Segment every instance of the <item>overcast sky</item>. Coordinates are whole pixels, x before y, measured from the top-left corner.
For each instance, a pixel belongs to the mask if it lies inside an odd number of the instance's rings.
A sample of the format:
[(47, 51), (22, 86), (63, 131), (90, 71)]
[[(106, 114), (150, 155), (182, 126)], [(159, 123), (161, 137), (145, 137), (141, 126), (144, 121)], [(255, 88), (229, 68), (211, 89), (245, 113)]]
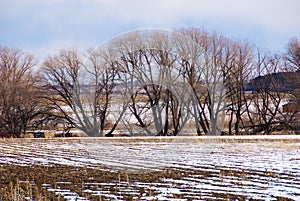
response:
[(209, 31), (215, 31), (228, 37), (236, 39), (246, 39), (258, 46), (276, 52), (284, 51), (287, 43), (293, 37), (300, 37), (300, 0), (294, 0), (173, 0), (0, 0), (0, 45), (23, 50), (34, 54), (41, 59), (54, 53), (61, 49), (70, 47), (82, 49), (98, 46), (116, 35), (137, 29), (150, 28), (174, 29), (185, 27), (192, 27), (203, 28)]

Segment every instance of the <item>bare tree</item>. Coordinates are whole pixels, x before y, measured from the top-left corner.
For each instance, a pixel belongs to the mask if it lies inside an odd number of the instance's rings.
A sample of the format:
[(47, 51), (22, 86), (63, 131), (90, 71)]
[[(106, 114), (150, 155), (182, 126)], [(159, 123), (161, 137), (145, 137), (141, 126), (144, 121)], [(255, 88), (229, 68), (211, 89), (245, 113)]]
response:
[(128, 118), (124, 118), (124, 126), (132, 133), (134, 130), (147, 135), (177, 135), (187, 120), (187, 115), (182, 115), (183, 106), (178, 95), (179, 90), (175, 90), (180, 79), (179, 67), (177, 55), (173, 51), (172, 39), (170, 39), (168, 33), (154, 32), (149, 35), (144, 35), (138, 32), (129, 34), (120, 40), (117, 40), (113, 49), (119, 54), (115, 58), (118, 64), (118, 74), (122, 83), (127, 96), (128, 104), (128, 110), (127, 114)]
[[(251, 78), (251, 72), (253, 72), (253, 57), (252, 48), (247, 43), (235, 42), (231, 42), (229, 46), (231, 53), (227, 60), (230, 60), (230, 62), (225, 62), (230, 66), (225, 66), (224, 70), (224, 74), (226, 78), (226, 86), (228, 90), (227, 111), (229, 113), (228, 128), (228, 134), (230, 135), (234, 134), (236, 135), (240, 134), (240, 129), (247, 120), (242, 117), (246, 111), (247, 97), (245, 93), (245, 86)], [(235, 133), (232, 132), (233, 128)]]
[(48, 110), (47, 105), (42, 102), (40, 97), (41, 91), (41, 84), (38, 73), (33, 74), (32, 71), (35, 64), (34, 57), (19, 50), (10, 49), (5, 47), (0, 47), (0, 79), (1, 83), (0, 90), (0, 128), (9, 133), (13, 133), (19, 136), (23, 133), (24, 134), (29, 126), (32, 126), (37, 123), (37, 119), (42, 119), (43, 114)]
[(282, 109), (282, 105), (286, 100), (286, 94), (284, 90), (284, 84), (278, 76), (282, 75), (279, 73), (283, 68), (282, 63), (280, 57), (271, 55), (263, 54), (265, 55), (260, 55), (259, 59), (257, 63), (257, 69), (266, 74), (263, 76), (259, 76), (254, 79), (250, 82), (251, 88), (253, 93), (248, 95), (247, 100), (248, 100), (247, 109), (247, 116), (251, 126), (250, 125), (251, 129), (250, 133), (260, 133), (262, 132), (268, 134), (277, 129), (277, 127), (286, 123), (283, 119)]
[(290, 78), (290, 82), (295, 86), (295, 90), (293, 92), (294, 100), (299, 103), (300, 103), (300, 82), (298, 78), (299, 78), (300, 66), (300, 41), (297, 39), (293, 39), (289, 42), (288, 46), (287, 51), (285, 58), (287, 61), (286, 66), (286, 70), (290, 72), (292, 72), (296, 71), (296, 73), (292, 76)]
[(288, 66), (290, 66), (292, 71), (300, 71), (300, 41), (298, 39), (294, 38), (289, 42), (287, 50), (286, 57), (287, 61), (291, 64)]
[(56, 111), (58, 116), (84, 132), (90, 136), (102, 136), (104, 130), (111, 130), (108, 126), (108, 118), (111, 96), (114, 86), (114, 69), (106, 67), (97, 51), (88, 51), (85, 58), (74, 50), (66, 50), (60, 52), (59, 56), (54, 56), (45, 61), (42, 68), (44, 77), (47, 83), (48, 90), (51, 92), (47, 98), (51, 103)]
[(227, 39), (214, 33), (215, 34), (209, 34), (206, 32), (196, 29), (192, 29), (188, 30), (181, 30), (182, 34), (187, 36), (192, 41), (192, 45), (186, 45), (182, 42), (180, 46), (182, 54), (190, 53), (192, 55), (185, 57), (190, 59), (183, 62), (184, 69), (184, 73), (187, 78), (187, 80), (193, 91), (194, 96), (191, 112), (195, 120), (195, 123), (198, 135), (202, 135), (201, 129), (206, 135), (217, 135), (222, 133), (225, 114), (226, 101), (227, 97), (227, 92), (224, 71), (225, 66), (229, 66), (228, 62), (229, 62), (230, 53), (228, 48), (226, 48), (229, 42)]
[(288, 72), (286, 77), (287, 83), (290, 87), (290, 90), (287, 92), (291, 95), (290, 96), (288, 103), (284, 106), (284, 108), (286, 115), (286, 121), (291, 127), (293, 129), (299, 132), (300, 128), (299, 123), (300, 115), (299, 117), (300, 111), (300, 80), (299, 82), (300, 76), (300, 42), (297, 38), (293, 38), (288, 44), (287, 51), (285, 55), (285, 62), (286, 60), (285, 67), (287, 72)]

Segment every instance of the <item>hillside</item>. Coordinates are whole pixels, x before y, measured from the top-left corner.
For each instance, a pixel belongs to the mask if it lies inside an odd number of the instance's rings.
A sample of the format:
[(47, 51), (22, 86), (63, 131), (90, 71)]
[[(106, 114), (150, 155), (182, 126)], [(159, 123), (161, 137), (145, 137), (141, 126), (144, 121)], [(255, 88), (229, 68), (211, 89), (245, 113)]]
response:
[(300, 88), (300, 71), (296, 71), (298, 72), (281, 72), (269, 74), (263, 76), (259, 76), (247, 83), (244, 90), (249, 91), (255, 92), (265, 90), (263, 91), (268, 91), (272, 92), (273, 91), (288, 92), (292, 92)]

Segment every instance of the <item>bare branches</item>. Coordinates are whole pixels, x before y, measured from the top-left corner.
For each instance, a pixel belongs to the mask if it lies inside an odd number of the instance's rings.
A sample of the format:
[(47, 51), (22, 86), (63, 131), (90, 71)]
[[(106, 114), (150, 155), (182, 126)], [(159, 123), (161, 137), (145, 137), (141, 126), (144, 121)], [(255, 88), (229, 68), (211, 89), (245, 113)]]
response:
[(290, 68), (292, 68), (292, 70), (299, 71), (300, 69), (300, 41), (298, 39), (294, 38), (289, 42), (286, 55), (286, 58), (290, 65)]
[(101, 58), (96, 50), (92, 51), (88, 51), (84, 58), (77, 51), (71, 50), (66, 50), (61, 52), (59, 56), (55, 56), (46, 60), (43, 64), (43, 74), (47, 84), (48, 88), (51, 92), (47, 98), (53, 105), (55, 110), (68, 122), (91, 136), (101, 136), (106, 128), (109, 109), (114, 86), (115, 72), (113, 68), (101, 65), (107, 65)]
[(220, 35), (197, 29), (182, 29), (176, 32), (161, 31), (155, 30), (137, 31), (114, 38), (107, 44), (97, 49), (89, 50), (82, 53), (75, 50), (62, 50), (59, 55), (50, 57), (43, 62), (41, 71), (38, 76), (33, 76), (31, 69), (36, 65), (33, 57), (16, 50), (11, 50), (7, 48), (0, 48), (0, 100), (1, 106), (0, 127), (14, 133), (25, 132), (27, 127), (35, 125), (43, 125), (47, 122), (66, 122), (78, 128), (90, 136), (113, 136), (116, 130), (134, 135), (179, 135), (182, 131), (195, 132), (199, 135), (218, 135), (226, 133), (232, 135), (261, 132), (271, 133), (275, 126), (289, 126), (297, 118), (298, 110), (292, 113), (283, 111), (283, 105), (299, 103), (299, 88), (298, 79), (300, 64), (299, 57), (300, 47), (298, 39), (293, 39), (288, 45), (287, 52), (284, 56), (268, 54), (250, 45), (246, 42), (234, 41)]
[(28, 127), (32, 126), (36, 123), (38, 118), (42, 118), (41, 114), (47, 110), (46, 105), (41, 102), (40, 95), (42, 93), (40, 87), (41, 82), (38, 72), (34, 76), (31, 71), (35, 64), (33, 56), (24, 53), (19, 50), (17, 50), (0, 47), (0, 79), (1, 83), (0, 88), (0, 125), (1, 129), (9, 133), (13, 133), (19, 136), (25, 133)]

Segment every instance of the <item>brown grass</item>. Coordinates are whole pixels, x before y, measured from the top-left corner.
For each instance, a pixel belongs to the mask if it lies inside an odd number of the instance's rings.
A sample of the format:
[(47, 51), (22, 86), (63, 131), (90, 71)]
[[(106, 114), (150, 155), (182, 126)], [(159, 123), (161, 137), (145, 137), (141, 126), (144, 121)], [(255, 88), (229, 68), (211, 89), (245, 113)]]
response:
[(250, 134), (245, 136), (164, 136), (160, 137), (154, 136), (146, 137), (140, 136), (142, 137), (115, 137), (111, 138), (107, 137), (77, 137), (55, 138), (0, 138), (0, 143), (5, 143), (36, 142), (83, 142), (81, 141), (90, 142), (101, 141), (126, 143), (143, 142), (192, 142), (207, 143), (205, 142), (226, 143), (239, 143), (272, 142), (293, 143), (300, 142), (300, 135), (255, 135), (251, 136)]
[[(161, 171), (151, 172), (146, 172), (143, 174), (137, 174), (125, 172), (119, 172), (103, 171), (103, 170), (80, 167), (57, 165), (51, 167), (39, 166), (31, 166), (33, 167), (23, 166), (6, 165), (4, 166), (0, 166), (1, 180), (0, 185), (0, 200), (11, 201), (26, 201), (25, 197), (29, 197), (33, 200), (39, 201), (62, 200), (64, 198), (46, 189), (45, 184), (49, 187), (54, 188), (68, 189), (72, 192), (76, 192), (79, 196), (85, 197), (91, 200), (110, 200), (101, 196), (89, 194), (84, 192), (85, 189), (89, 189), (94, 187), (86, 187), (85, 184), (90, 183), (103, 183), (95, 189), (108, 190), (112, 194), (117, 195), (120, 193), (120, 189), (128, 187), (130, 190), (129, 184), (135, 182), (144, 182), (150, 184), (161, 183), (163, 178), (181, 179), (182, 178), (192, 177), (210, 178), (216, 176), (214, 171), (205, 171), (189, 169), (182, 170), (174, 169), (166, 169)], [(252, 172), (241, 170), (221, 170), (219, 174), (220, 177), (231, 176), (239, 178), (243, 180), (252, 174), (276, 178), (278, 175), (273, 172)], [(229, 200), (245, 200), (248, 199), (244, 196), (227, 193), (220, 193), (212, 192), (212, 196), (219, 198), (225, 198)], [(140, 188), (136, 189), (131, 189), (135, 192), (139, 192), (140, 196), (157, 196), (156, 192), (150, 188)], [(122, 194), (124, 199), (130, 201), (135, 200), (131, 194)], [(183, 194), (178, 194), (174, 193), (171, 198), (185, 198)], [(277, 197), (278, 200), (287, 201), (290, 199)], [(112, 184), (109, 188), (105, 184)], [(122, 184), (122, 186), (118, 188), (118, 184)], [(205, 199), (208, 200), (215, 200), (213, 199)]]

